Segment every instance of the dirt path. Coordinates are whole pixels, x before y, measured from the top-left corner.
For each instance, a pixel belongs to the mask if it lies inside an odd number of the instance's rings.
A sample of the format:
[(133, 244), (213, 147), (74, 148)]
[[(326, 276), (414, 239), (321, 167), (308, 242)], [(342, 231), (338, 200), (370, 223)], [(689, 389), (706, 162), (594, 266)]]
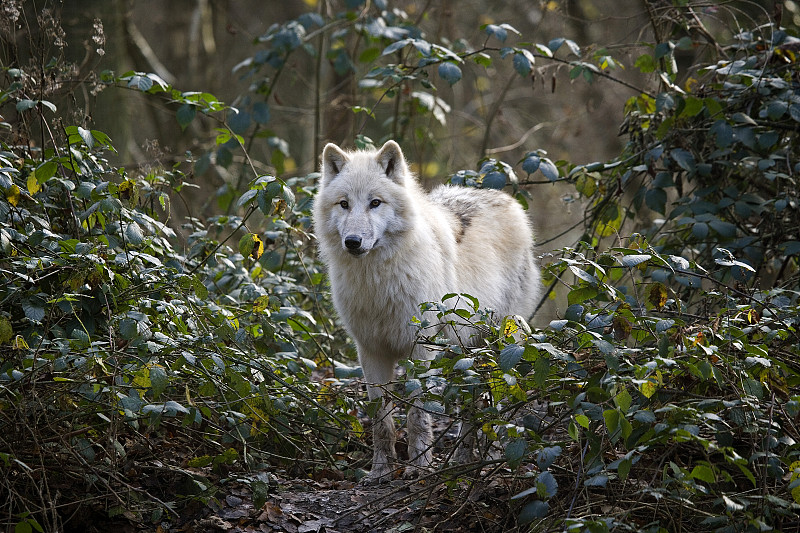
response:
[(439, 524), (443, 531), (450, 531), (455, 524), (444, 528), (448, 513), (455, 509), (442, 484), (431, 488), (424, 481), (412, 482), (397, 480), (377, 486), (363, 486), (348, 482), (338, 482), (303, 480), (289, 480), (284, 487), (278, 486), (276, 492), (269, 494), (264, 505), (255, 510), (249, 489), (244, 484), (226, 497), (221, 507), (209, 506), (210, 515), (187, 524), (183, 531), (204, 532), (220, 531), (239, 532), (341, 533), (358, 533), (377, 532), (396, 533), (412, 531), (419, 527), (429, 530)]

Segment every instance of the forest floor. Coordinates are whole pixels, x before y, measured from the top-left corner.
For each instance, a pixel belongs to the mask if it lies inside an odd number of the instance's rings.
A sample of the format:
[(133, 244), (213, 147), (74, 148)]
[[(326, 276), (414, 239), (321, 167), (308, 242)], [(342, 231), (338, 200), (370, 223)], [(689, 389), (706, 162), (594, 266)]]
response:
[[(508, 526), (508, 500), (511, 488), (504, 483), (503, 476), (491, 476), (488, 485), (480, 482), (445, 481), (448, 468), (427, 474), (416, 480), (401, 479), (401, 468), (397, 468), (394, 479), (377, 485), (364, 485), (345, 479), (343, 471), (325, 470), (314, 473), (312, 478), (301, 478), (281, 470), (227, 476), (224, 480), (203, 468), (207, 479), (217, 486), (213, 498), (196, 499), (177, 514), (161, 521), (155, 529), (157, 533), (272, 532), (303, 533), (381, 533), (471, 531), (506, 531)], [(98, 524), (95, 519), (80, 520), (84, 525), (91, 524), (85, 531), (117, 531), (121, 533), (141, 533), (144, 523), (131, 516), (120, 515), (111, 523)], [(443, 416), (434, 422), (435, 434), (442, 436), (435, 452), (435, 464), (445, 464), (447, 447), (453, 444), (456, 432)], [(171, 478), (155, 477), (144, 482), (143, 488), (157, 488), (164, 493), (186, 493), (185, 475)], [(268, 488), (262, 505), (256, 507), (254, 491), (255, 481)], [(403, 455), (403, 433), (401, 429), (398, 442), (399, 453)]]
[[(177, 530), (199, 532), (226, 531), (230, 532), (351, 533), (381, 532), (394, 533), (416, 531), (468, 531), (472, 529), (464, 514), (458, 512), (459, 505), (450, 498), (444, 485), (439, 485), (433, 490), (422, 481), (411, 482), (398, 480), (375, 486), (365, 486), (344, 481), (287, 480), (285, 485), (272, 494), (261, 508), (255, 510), (247, 488), (243, 486), (241, 492), (233, 489), (218, 508), (207, 507), (208, 515), (194, 520)], [(470, 505), (487, 505), (470, 501)]]

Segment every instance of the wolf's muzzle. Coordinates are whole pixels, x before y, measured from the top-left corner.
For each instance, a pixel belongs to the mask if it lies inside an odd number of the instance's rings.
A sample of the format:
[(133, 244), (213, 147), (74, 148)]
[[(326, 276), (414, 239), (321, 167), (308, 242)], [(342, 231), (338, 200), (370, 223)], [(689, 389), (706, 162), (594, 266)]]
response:
[(353, 255), (360, 255), (366, 252), (362, 247), (362, 238), (357, 235), (349, 235), (345, 237), (344, 244), (348, 252)]
[(347, 249), (351, 251), (356, 251), (361, 247), (362, 241), (361, 237), (357, 235), (349, 235), (345, 237), (344, 243)]

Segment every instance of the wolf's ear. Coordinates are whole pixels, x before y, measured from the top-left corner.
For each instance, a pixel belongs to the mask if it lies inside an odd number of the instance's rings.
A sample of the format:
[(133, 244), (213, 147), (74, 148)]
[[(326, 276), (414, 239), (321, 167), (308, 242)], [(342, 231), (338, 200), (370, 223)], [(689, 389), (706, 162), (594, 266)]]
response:
[(334, 178), (340, 173), (346, 162), (349, 162), (349, 156), (336, 145), (332, 143), (328, 143), (325, 147), (322, 154), (322, 176), (324, 181), (329, 181)]
[(387, 177), (398, 183), (402, 183), (407, 174), (407, 168), (405, 160), (400, 147), (395, 141), (391, 140), (385, 143), (378, 153), (376, 157), (379, 164), (384, 171)]

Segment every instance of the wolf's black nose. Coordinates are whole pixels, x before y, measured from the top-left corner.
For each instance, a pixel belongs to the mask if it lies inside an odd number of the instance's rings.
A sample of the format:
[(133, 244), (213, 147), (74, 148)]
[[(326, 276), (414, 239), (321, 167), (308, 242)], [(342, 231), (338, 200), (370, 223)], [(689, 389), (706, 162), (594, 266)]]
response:
[(348, 250), (356, 250), (360, 248), (362, 243), (361, 237), (357, 235), (350, 235), (345, 238), (345, 245)]

